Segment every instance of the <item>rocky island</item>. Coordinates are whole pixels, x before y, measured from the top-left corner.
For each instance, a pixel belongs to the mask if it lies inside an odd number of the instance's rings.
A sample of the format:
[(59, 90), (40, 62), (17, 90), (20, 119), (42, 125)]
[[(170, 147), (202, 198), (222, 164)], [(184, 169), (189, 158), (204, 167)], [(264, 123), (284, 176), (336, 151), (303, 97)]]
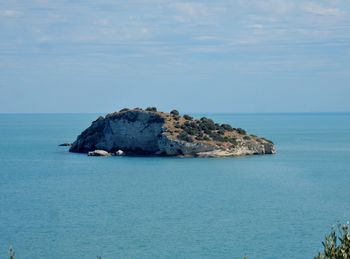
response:
[(92, 122), (92, 125), (82, 132), (71, 146), (69, 152), (87, 153), (94, 156), (127, 155), (175, 156), (206, 157), (218, 157), (252, 155), (267, 154), (275, 154), (275, 145), (269, 140), (252, 135), (248, 135), (245, 130), (238, 128), (234, 128), (227, 124), (219, 124), (208, 118), (204, 117), (199, 119), (195, 119), (188, 115), (181, 116), (177, 110), (174, 110), (169, 113), (157, 111), (156, 107), (152, 107), (144, 110), (139, 108), (131, 109), (123, 109), (118, 112), (111, 113)]

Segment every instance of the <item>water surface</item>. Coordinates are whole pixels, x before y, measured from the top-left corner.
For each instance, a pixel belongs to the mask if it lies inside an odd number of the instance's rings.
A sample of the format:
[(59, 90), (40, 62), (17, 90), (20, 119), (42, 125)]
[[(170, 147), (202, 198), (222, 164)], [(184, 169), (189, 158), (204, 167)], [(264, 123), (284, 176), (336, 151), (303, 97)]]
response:
[(345, 222), (350, 219), (350, 114), (222, 114), (206, 115), (218, 121), (247, 129), (250, 133), (266, 137), (274, 141), (279, 154), (238, 158), (192, 158), (118, 157), (102, 158), (68, 153), (66, 147), (57, 147), (58, 144), (71, 141), (98, 116), (93, 114), (57, 114), (53, 115), (0, 115), (0, 257), (5, 255), (9, 245), (15, 246), (17, 258), (96, 258), (99, 254), (103, 258), (242, 258), (246, 255), (250, 258), (311, 258), (320, 250), (323, 237), (337, 221)]

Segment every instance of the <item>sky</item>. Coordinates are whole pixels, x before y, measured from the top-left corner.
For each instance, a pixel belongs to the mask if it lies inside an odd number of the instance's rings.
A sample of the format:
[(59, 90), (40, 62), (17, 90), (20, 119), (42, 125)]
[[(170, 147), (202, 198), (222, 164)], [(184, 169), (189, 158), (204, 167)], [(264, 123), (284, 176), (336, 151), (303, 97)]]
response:
[(168, 111), (174, 108), (187, 112), (246, 112), (250, 113), (271, 112), (350, 112), (350, 0), (218, 0), (212, 1), (144, 0), (0, 0), (0, 113), (90, 113), (111, 112), (126, 107), (142, 107), (155, 106), (161, 110)]

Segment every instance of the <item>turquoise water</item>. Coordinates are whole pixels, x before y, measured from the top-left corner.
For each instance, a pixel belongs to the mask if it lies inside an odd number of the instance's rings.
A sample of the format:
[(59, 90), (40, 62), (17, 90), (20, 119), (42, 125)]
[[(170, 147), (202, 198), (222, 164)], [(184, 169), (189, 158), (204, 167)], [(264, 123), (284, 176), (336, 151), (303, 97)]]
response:
[(312, 114), (232, 115), (224, 114), (208, 115), (216, 120), (247, 129), (251, 133), (267, 137), (276, 143), (278, 154), (271, 156), (256, 156), (240, 158), (198, 159), (127, 157), (100, 158), (68, 153), (66, 147), (57, 147), (60, 143), (72, 141), (97, 115), (0, 115), (0, 257), (5, 256), (8, 246), (13, 245), (18, 259), (27, 258), (95, 258), (99, 255), (103, 258), (242, 258), (246, 255), (250, 258), (311, 258), (320, 250), (323, 237), (337, 221), (346, 222), (350, 217), (350, 114)]

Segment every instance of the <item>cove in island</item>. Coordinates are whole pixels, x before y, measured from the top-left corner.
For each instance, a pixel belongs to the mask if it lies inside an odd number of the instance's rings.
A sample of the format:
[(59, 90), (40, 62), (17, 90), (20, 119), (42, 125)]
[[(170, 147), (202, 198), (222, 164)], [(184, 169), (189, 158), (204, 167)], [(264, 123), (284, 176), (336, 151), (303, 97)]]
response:
[(208, 118), (204, 117), (196, 119), (188, 115), (181, 116), (177, 110), (174, 110), (169, 113), (157, 111), (156, 107), (152, 107), (144, 110), (140, 108), (130, 109), (125, 108), (117, 112), (111, 113), (92, 122), (91, 126), (84, 130), (70, 147), (69, 152), (86, 153), (93, 156), (130, 155), (156, 156), (203, 157), (223, 157), (253, 155), (273, 154), (276, 153), (273, 142), (262, 137), (258, 137), (254, 135), (250, 135), (244, 130), (240, 128), (234, 128), (228, 124), (219, 124)]

